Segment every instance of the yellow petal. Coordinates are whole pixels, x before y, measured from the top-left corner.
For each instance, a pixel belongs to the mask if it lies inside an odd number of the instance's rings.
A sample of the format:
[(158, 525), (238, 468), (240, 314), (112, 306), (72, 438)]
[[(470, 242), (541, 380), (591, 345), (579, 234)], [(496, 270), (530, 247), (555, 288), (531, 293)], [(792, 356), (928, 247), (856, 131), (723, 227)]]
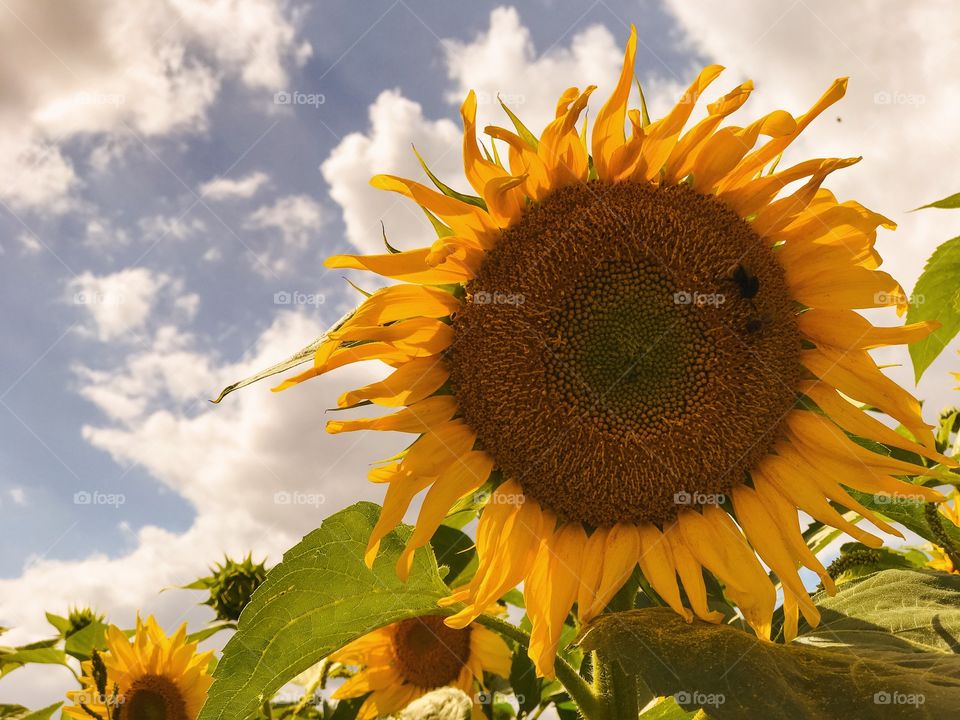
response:
[(422, 433), (428, 432), (436, 426), (451, 419), (457, 410), (457, 401), (453, 395), (440, 395), (429, 397), (398, 412), (377, 418), (347, 420), (343, 421), (336, 420), (328, 421), (326, 431), (333, 434), (361, 430), (394, 431), (399, 432)]
[(338, 399), (338, 406), (342, 408), (350, 407), (365, 400), (389, 407), (412, 404), (432, 394), (444, 384), (450, 375), (439, 356), (429, 356), (412, 360), (399, 368), (384, 380), (342, 394)]
[(440, 284), (461, 282), (470, 279), (472, 275), (456, 268), (434, 267), (428, 260), (431, 251), (429, 247), (402, 252), (373, 255), (358, 255), (344, 254), (331, 256), (325, 260), (324, 265), (329, 268), (367, 270), (383, 276), (411, 283)]
[(692, 621), (693, 613), (682, 605), (677, 581), (675, 564), (670, 545), (660, 530), (652, 525), (644, 523), (638, 527), (640, 542), (639, 563), (644, 575), (653, 588), (670, 607), (688, 622)]
[(415, 550), (427, 544), (455, 502), (484, 484), (493, 468), (493, 459), (484, 452), (474, 451), (461, 456), (445, 469), (427, 493), (412, 534), (397, 563), (397, 575), (405, 582), (412, 567)]
[(614, 91), (598, 112), (592, 135), (592, 156), (598, 177), (602, 180), (612, 180), (614, 174), (609, 166), (609, 162), (615, 150), (623, 146), (625, 142), (625, 124), (627, 103), (633, 79), (637, 39), (636, 28), (631, 24), (630, 37), (626, 46), (625, 55), (620, 77)]

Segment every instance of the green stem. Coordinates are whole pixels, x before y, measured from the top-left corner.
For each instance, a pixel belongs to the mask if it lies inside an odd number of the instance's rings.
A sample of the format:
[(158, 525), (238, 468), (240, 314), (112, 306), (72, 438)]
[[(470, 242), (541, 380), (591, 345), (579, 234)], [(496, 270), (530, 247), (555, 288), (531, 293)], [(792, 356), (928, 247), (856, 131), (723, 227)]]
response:
[[(607, 713), (606, 707), (602, 705), (587, 682), (581, 677), (577, 671), (558, 655), (555, 664), (555, 670), (557, 679), (564, 687), (577, 706), (585, 720), (613, 720)], [(485, 615), (480, 615), (476, 621), (492, 630), (517, 642), (525, 651), (529, 645), (529, 636), (519, 628), (498, 618)]]
[[(639, 717), (641, 695), (644, 699), (644, 703), (653, 696), (640, 678), (625, 671), (617, 658), (603, 657), (595, 651), (592, 656), (594, 672), (594, 693), (604, 705), (606, 716), (614, 720), (625, 720)], [(641, 580), (639, 572), (635, 570), (633, 575), (614, 597), (606, 608), (606, 612), (620, 612), (634, 609)]]

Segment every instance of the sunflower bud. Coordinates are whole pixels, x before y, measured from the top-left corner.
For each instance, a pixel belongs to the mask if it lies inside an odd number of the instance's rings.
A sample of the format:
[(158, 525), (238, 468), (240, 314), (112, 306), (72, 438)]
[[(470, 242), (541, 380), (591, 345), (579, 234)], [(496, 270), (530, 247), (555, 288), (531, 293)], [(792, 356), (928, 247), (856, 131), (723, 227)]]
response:
[(187, 587), (195, 589), (209, 589), (210, 597), (203, 603), (214, 609), (218, 620), (236, 621), (244, 608), (249, 602), (254, 592), (264, 580), (267, 572), (264, 563), (254, 564), (250, 554), (241, 562), (236, 562), (226, 556), (223, 563), (210, 568), (211, 575), (200, 579)]

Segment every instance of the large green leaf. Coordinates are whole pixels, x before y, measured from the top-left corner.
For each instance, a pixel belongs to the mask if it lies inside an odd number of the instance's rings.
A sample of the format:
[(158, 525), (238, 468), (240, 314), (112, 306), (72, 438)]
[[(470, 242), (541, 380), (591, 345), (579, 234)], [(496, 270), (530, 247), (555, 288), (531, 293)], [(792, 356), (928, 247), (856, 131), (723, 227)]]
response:
[(907, 322), (916, 322), (926, 320), (937, 320), (942, 326), (921, 341), (911, 344), (909, 348), (915, 371), (915, 379), (919, 380), (924, 372), (956, 335), (960, 329), (960, 236), (942, 244), (934, 251), (914, 288), (913, 301), (907, 313)]
[(845, 583), (833, 597), (821, 592), (814, 600), (823, 613), (820, 626), (805, 633), (798, 639), (802, 642), (838, 641), (848, 645), (875, 645), (878, 641), (888, 645), (924, 651), (957, 652), (960, 648), (960, 575), (931, 571), (890, 569)]
[[(761, 717), (801, 719), (808, 718), (949, 718), (955, 713), (960, 692), (960, 657), (950, 652), (919, 651), (914, 639), (925, 636), (913, 627), (906, 638), (882, 629), (904, 622), (877, 609), (870, 616), (876, 625), (875, 632), (865, 632), (870, 620), (861, 619), (855, 634), (856, 644), (844, 641), (844, 636), (804, 638), (788, 645), (771, 643), (728, 625), (712, 625), (698, 621), (689, 625), (668, 608), (650, 608), (602, 616), (589, 626), (580, 642), (583, 647), (617, 659), (626, 671), (641, 676), (655, 694), (676, 696), (685, 709), (702, 708), (715, 720)], [(906, 579), (895, 578), (899, 592), (929, 582), (926, 573), (917, 573), (920, 577), (909, 585)], [(850, 593), (867, 592), (870, 598), (874, 585), (861, 582), (851, 584)], [(897, 595), (901, 605), (914, 605), (915, 596)], [(874, 583), (883, 584), (888, 573), (901, 571), (886, 571), (875, 576)], [(928, 607), (927, 621), (933, 623), (938, 614)], [(830, 617), (839, 626), (841, 612)], [(848, 596), (845, 601), (851, 610), (855, 602)], [(924, 616), (922, 607), (915, 611)]]
[(363, 563), (363, 552), (381, 509), (370, 503), (359, 503), (332, 516), (287, 553), (282, 562), (271, 570), (240, 617), (236, 634), (228, 641), (214, 676), (215, 680), (199, 720), (241, 720), (255, 714), (258, 706), (284, 684), (342, 646), (380, 626), (437, 610), (437, 600), (449, 592), (440, 577), (431, 549), (417, 551), (408, 581), (404, 584), (396, 577), (395, 564), (411, 532), (405, 525), (385, 537), (380, 554), (372, 570)]

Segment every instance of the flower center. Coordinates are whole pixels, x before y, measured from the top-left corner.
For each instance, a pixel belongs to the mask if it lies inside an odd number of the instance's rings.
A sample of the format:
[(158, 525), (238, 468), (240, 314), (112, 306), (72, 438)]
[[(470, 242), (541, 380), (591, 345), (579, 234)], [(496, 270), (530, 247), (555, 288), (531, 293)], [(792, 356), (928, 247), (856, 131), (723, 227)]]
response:
[(124, 694), (124, 701), (121, 707), (121, 720), (189, 720), (185, 703), (179, 688), (172, 680), (164, 676), (144, 675), (133, 682), (131, 686)]
[(443, 622), (443, 616), (424, 616), (401, 621), (396, 627), (394, 637), (394, 650), (401, 674), (407, 682), (420, 688), (431, 689), (445, 686), (456, 680), (470, 656), (470, 627), (461, 630), (449, 628)]
[(598, 527), (624, 522), (667, 522), (685, 506), (721, 502), (778, 438), (782, 422), (794, 403), (801, 345), (793, 303), (774, 250), (727, 206), (684, 185), (662, 189), (647, 184), (594, 182), (563, 187), (529, 210), (503, 234), (467, 288), (468, 301), (454, 320), (455, 338), (447, 359), (461, 411), (505, 476), (516, 479), (528, 495), (563, 519)]

